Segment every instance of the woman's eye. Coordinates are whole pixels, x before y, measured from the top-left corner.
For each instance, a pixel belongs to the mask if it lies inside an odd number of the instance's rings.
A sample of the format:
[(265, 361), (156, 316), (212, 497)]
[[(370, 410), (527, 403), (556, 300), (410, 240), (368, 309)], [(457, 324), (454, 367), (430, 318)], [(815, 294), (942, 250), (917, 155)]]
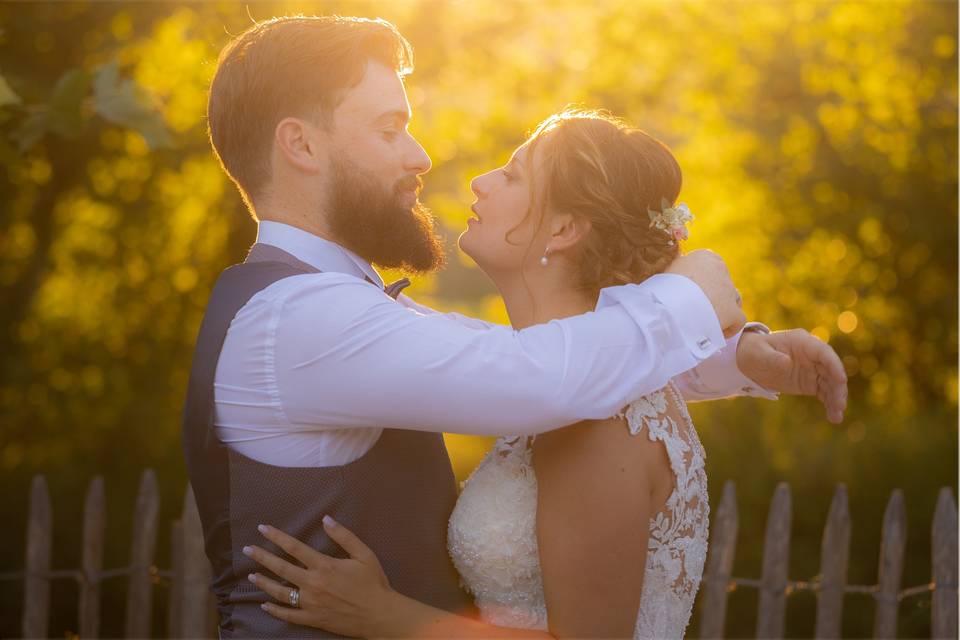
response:
[(381, 132), (385, 140), (390, 141), (394, 141), (400, 133), (393, 130), (385, 130)]

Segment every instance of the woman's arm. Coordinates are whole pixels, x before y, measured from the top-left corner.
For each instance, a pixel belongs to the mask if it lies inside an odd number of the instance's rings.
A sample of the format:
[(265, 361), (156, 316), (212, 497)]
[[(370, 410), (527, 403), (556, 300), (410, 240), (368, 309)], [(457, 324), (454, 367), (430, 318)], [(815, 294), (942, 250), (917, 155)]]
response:
[(501, 627), (490, 625), (435, 608), (393, 591), (392, 596), (387, 602), (385, 614), (377, 617), (381, 620), (382, 631), (373, 633), (373, 637), (450, 639), (459, 638), (483, 639), (488, 638), (522, 638), (555, 640), (554, 636), (542, 631)]
[[(265, 602), (261, 607), (269, 614), (294, 624), (319, 628), (347, 636), (374, 638), (522, 638), (552, 640), (554, 636), (538, 631), (492, 626), (430, 606), (396, 592), (392, 589), (374, 553), (350, 531), (330, 518), (323, 518), (326, 534), (351, 555), (348, 559), (331, 558), (275, 528), (261, 525), (259, 529), (266, 538), (302, 563), (304, 567), (296, 566), (258, 547), (245, 547), (243, 552), (300, 590), (299, 609)], [(250, 575), (250, 581), (281, 603), (289, 602), (291, 587), (258, 573)]]
[(631, 436), (623, 420), (611, 420), (579, 424), (538, 436), (534, 444), (534, 465), (538, 482), (537, 524), (539, 551), (550, 630), (558, 638), (576, 637), (633, 638), (638, 611), (646, 561), (650, 519), (655, 498), (669, 494), (669, 468), (664, 447), (644, 436)]

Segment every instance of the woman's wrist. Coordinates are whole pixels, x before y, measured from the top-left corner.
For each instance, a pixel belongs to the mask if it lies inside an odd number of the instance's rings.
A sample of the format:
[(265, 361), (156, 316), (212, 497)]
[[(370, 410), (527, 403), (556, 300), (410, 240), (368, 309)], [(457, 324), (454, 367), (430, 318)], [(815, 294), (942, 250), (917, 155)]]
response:
[(370, 615), (366, 616), (365, 623), (366, 627), (361, 635), (366, 638), (384, 638), (401, 636), (398, 627), (403, 615), (405, 597), (388, 586), (369, 601)]

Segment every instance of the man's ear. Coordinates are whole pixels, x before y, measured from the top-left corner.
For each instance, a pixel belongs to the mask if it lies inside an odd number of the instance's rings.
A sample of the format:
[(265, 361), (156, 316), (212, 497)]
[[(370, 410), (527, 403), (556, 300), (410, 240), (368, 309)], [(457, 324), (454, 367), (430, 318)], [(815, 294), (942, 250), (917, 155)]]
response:
[(552, 215), (549, 222), (550, 237), (549, 246), (552, 251), (560, 251), (574, 246), (581, 242), (590, 231), (592, 227), (589, 221), (583, 218), (564, 213)]
[(310, 173), (318, 173), (323, 170), (326, 159), (324, 149), (327, 145), (324, 144), (322, 131), (316, 126), (299, 118), (287, 117), (280, 121), (275, 128), (275, 139), (277, 150), (289, 163), (302, 171)]

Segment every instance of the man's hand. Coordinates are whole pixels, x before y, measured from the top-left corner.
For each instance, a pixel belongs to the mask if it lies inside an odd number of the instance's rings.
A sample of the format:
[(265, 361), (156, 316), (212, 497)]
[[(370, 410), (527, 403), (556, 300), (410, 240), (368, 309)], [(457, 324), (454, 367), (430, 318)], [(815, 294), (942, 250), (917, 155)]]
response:
[(741, 372), (759, 385), (771, 390), (794, 395), (815, 395), (826, 406), (828, 421), (836, 424), (842, 421), (847, 402), (847, 378), (842, 362), (834, 350), (826, 343), (801, 328), (767, 334), (750, 331), (743, 333), (737, 346), (737, 365)]
[(666, 271), (687, 277), (695, 282), (704, 292), (714, 309), (726, 338), (732, 337), (744, 326), (746, 319), (741, 307), (742, 300), (731, 278), (726, 264), (718, 254), (708, 250), (696, 250), (677, 258)]

